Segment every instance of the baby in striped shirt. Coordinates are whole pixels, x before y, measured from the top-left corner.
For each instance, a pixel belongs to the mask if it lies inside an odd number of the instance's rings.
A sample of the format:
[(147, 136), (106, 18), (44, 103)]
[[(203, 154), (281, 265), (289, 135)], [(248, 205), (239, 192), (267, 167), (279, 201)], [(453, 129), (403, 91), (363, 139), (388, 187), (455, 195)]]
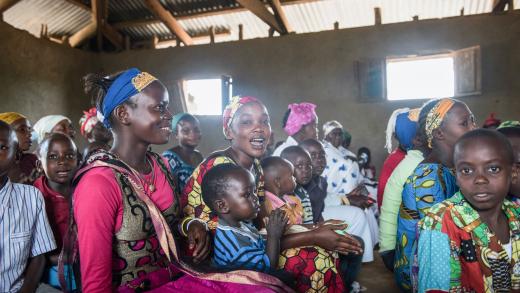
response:
[(216, 267), (226, 269), (248, 269), (265, 272), (271, 272), (277, 268), (280, 251), (280, 238), (284, 232), (288, 219), (283, 211), (279, 209), (273, 210), (270, 214), (266, 223), (267, 239), (265, 240), (251, 223), (252, 220), (256, 219), (260, 210), (260, 206), (256, 192), (256, 186), (255, 181), (251, 173), (242, 167), (232, 164), (222, 164), (214, 167), (204, 176), (201, 188), (204, 202), (217, 214), (219, 219), (214, 240), (214, 250), (213, 263)]

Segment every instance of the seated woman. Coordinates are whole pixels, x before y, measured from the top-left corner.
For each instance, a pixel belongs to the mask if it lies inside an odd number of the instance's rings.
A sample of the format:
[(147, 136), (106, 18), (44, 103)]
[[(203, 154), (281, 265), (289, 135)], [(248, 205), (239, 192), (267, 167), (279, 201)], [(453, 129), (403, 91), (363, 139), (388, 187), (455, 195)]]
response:
[(104, 125), (112, 131), (114, 138), (114, 145), (110, 152), (101, 152), (91, 156), (86, 166), (79, 170), (75, 179), (73, 209), (76, 228), (72, 227), (71, 232), (77, 230), (77, 241), (72, 237), (68, 243), (74, 252), (74, 244), (78, 242), (82, 289), (86, 292), (107, 292), (112, 291), (131, 292), (155, 289), (159, 292), (177, 292), (181, 290), (191, 292), (208, 292), (212, 291), (231, 292), (268, 292), (285, 290), (285, 285), (276, 278), (258, 272), (236, 271), (224, 274), (202, 273), (194, 270), (191, 265), (182, 260), (184, 256), (178, 248), (180, 240), (187, 240), (187, 247), (192, 253), (190, 263), (202, 263), (210, 254), (210, 240), (206, 224), (191, 217), (183, 217), (180, 199), (166, 161), (157, 154), (147, 151), (152, 144), (166, 144), (171, 136), (171, 114), (168, 109), (169, 95), (164, 85), (150, 74), (133, 68), (109, 77), (93, 74), (87, 76), (84, 80), (91, 96), (95, 98), (98, 110)]
[(369, 208), (370, 204), (368, 198), (368, 193), (363, 184), (363, 179), (359, 170), (359, 166), (356, 159), (345, 159), (345, 155), (340, 150), (343, 140), (343, 126), (337, 121), (330, 121), (323, 124), (324, 135), (323, 146), (326, 156), (326, 166), (322, 174), (327, 181), (327, 196), (325, 199), (325, 209), (323, 213), (324, 220), (333, 219), (337, 219), (345, 221), (351, 225), (360, 220), (355, 209), (361, 209), (364, 213), (362, 220), (368, 227), (368, 236), (361, 235), (352, 232), (352, 234), (362, 237), (366, 247), (363, 261), (368, 262), (373, 260), (373, 248), (378, 242), (378, 226), (374, 210)]
[(357, 154), (360, 173), (363, 179), (363, 183), (369, 192), (369, 196), (375, 201), (377, 202), (377, 185), (378, 185), (376, 177), (376, 171), (375, 167), (371, 163), (371, 154), (370, 150), (366, 147), (362, 147), (358, 149), (358, 154)]
[(112, 140), (112, 133), (101, 123), (97, 117), (97, 111), (95, 107), (94, 107), (85, 112), (84, 110), (84, 115), (79, 119), (80, 131), (81, 135), (88, 141), (88, 145), (83, 152), (83, 158), (86, 159), (93, 152), (100, 149), (108, 151), (111, 147), (110, 144)]
[(295, 103), (288, 106), (288, 109), (285, 113), (283, 118), (282, 127), (288, 136), (285, 142), (284, 142), (276, 148), (272, 155), (275, 156), (279, 156), (284, 149), (290, 146), (298, 145), (298, 143), (311, 138), (318, 139), (318, 133), (317, 127), (318, 123), (318, 118), (315, 111), (317, 105), (310, 103), (304, 102), (299, 104)]
[(32, 130), (30, 121), (24, 115), (14, 112), (6, 112), (4, 113), (0, 113), (0, 120), (5, 122), (10, 125), (15, 132), (18, 139), (18, 149), (17, 158), (9, 170), (8, 176), (13, 183), (27, 184), (32, 185), (34, 181), (38, 178), (40, 174), (38, 171), (36, 164), (37, 160), (37, 156), (28, 152), (32, 144)]
[(71, 267), (67, 264), (64, 271), (65, 275), (66, 287), (61, 287), (58, 274), (58, 260), (63, 247), (63, 241), (67, 234), (69, 223), (70, 198), (72, 195), (72, 188), (71, 183), (78, 165), (77, 149), (73, 141), (67, 136), (61, 133), (54, 133), (47, 136), (40, 145), (38, 151), (39, 159), (38, 164), (39, 168), (43, 169), (44, 175), (35, 181), (34, 186), (41, 191), (45, 200), (45, 205), (48, 219), (57, 245), (57, 249), (47, 254), (48, 259), (46, 273), (44, 277), (44, 281), (55, 288), (62, 289), (75, 290), (76, 286)]
[[(265, 202), (263, 172), (258, 159), (264, 155), (271, 132), (269, 115), (264, 105), (257, 99), (250, 97), (234, 97), (231, 102), (226, 108), (223, 115), (223, 130), (226, 137), (231, 143), (231, 147), (214, 153), (207, 158), (194, 171), (183, 192), (183, 199), (186, 203), (185, 212), (205, 221), (213, 232), (217, 228), (218, 219), (202, 199), (201, 191), (201, 183), (206, 173), (214, 166), (225, 163), (230, 163), (239, 165), (250, 171), (255, 177), (261, 209), (255, 223), (257, 228), (262, 228), (262, 220), (265, 214)], [(334, 232), (334, 225), (324, 225), (311, 232), (298, 233), (284, 236), (281, 240), (281, 249), (307, 246), (301, 249), (304, 253), (293, 256), (294, 260), (314, 264), (315, 270), (303, 272), (299, 279), (303, 280), (297, 285), (298, 290), (305, 291), (309, 290), (324, 291), (330, 286), (332, 281), (329, 277), (333, 271), (317, 269), (323, 265), (323, 259), (316, 259), (316, 250), (315, 245), (330, 251), (342, 251), (347, 252), (352, 245), (350, 240)], [(293, 261), (289, 259), (284, 265), (290, 265)], [(330, 259), (326, 259), (326, 263), (332, 262)]]
[(196, 166), (197, 166), (203, 161), (203, 155), (195, 148), (199, 145), (201, 138), (201, 134), (199, 122), (193, 115), (186, 113), (180, 113), (173, 116), (172, 123), (172, 130), (178, 141), (178, 145), (162, 153), (162, 156), (168, 160), (171, 172), (176, 180), (179, 194), (183, 190), (189, 178), (192, 174)]
[[(417, 108), (412, 110), (408, 108), (403, 108), (401, 109), (396, 109), (391, 115), (389, 119), (386, 131), (386, 140), (385, 147), (389, 154), (385, 160), (381, 169), (380, 176), (378, 180), (377, 195), (377, 200), (378, 208), (381, 209), (384, 191), (388, 180), (393, 171), (404, 158), (407, 153), (413, 146), (413, 140), (416, 133), (418, 116), (420, 109)], [(399, 144), (394, 150), (392, 144), (392, 138), (395, 138)]]
[(520, 252), (518, 248), (520, 244), (520, 209), (506, 198), (512, 182), (518, 181), (518, 170), (514, 167), (514, 156), (512, 148), (506, 137), (498, 132), (485, 129), (478, 129), (465, 134), (456, 143), (454, 153), (454, 163), (457, 181), (461, 190), (453, 196), (432, 207), (419, 223), (420, 234), (418, 244), (418, 285), (418, 292), (520, 292)]
[(422, 108), (419, 117), (419, 130), (420, 140), (425, 142), (431, 151), (407, 179), (402, 192), (402, 201), (398, 217), (394, 270), (394, 275), (398, 285), (404, 291), (412, 291), (411, 274), (411, 266), (413, 262), (413, 248), (416, 238), (417, 223), (426, 215), (430, 207), (454, 195), (458, 189), (454, 175), (451, 170), (453, 166), (453, 148), (456, 141), (465, 133), (475, 128), (475, 120), (471, 111), (464, 103), (457, 100), (447, 98), (428, 101)]

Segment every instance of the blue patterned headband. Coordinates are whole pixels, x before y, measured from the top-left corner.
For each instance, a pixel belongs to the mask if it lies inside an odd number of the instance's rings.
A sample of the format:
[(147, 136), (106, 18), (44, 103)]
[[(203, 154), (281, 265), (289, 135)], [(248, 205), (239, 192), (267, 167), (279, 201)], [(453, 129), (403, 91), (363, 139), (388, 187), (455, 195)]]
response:
[(105, 126), (110, 129), (111, 127), (108, 117), (110, 116), (113, 110), (133, 96), (137, 94), (157, 79), (148, 73), (146, 72), (142, 72), (136, 68), (131, 68), (119, 75), (109, 88), (101, 106), (101, 109), (98, 109), (97, 114), (99, 120), (102, 121)]

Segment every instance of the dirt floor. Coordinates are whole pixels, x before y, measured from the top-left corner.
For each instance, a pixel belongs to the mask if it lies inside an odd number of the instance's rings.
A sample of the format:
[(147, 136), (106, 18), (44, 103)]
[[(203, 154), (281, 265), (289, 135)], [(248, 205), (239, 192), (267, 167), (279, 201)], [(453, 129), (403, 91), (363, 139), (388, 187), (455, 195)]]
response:
[(363, 286), (367, 288), (367, 292), (371, 293), (386, 292), (394, 292), (398, 293), (400, 291), (396, 285), (393, 277), (393, 273), (386, 269), (377, 251), (374, 251), (374, 256), (375, 260), (371, 263), (363, 264), (360, 274), (358, 278), (358, 282)]

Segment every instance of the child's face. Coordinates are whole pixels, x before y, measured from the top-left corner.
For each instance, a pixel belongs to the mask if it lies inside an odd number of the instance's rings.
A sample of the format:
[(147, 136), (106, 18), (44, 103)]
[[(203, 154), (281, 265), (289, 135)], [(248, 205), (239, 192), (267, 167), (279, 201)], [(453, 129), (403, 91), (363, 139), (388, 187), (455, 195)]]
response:
[(248, 172), (243, 172), (245, 173), (232, 179), (227, 189), (225, 199), (229, 209), (229, 213), (232, 218), (237, 221), (241, 221), (254, 219), (257, 217), (260, 207), (256, 191), (256, 185), (253, 176)]
[(16, 135), (14, 131), (10, 131), (6, 129), (0, 129), (0, 176), (4, 176), (8, 171), (11, 165), (15, 158), (15, 155), (17, 151), (17, 140)]
[(185, 146), (196, 147), (199, 145), (201, 138), (201, 134), (200, 127), (198, 122), (190, 119), (190, 120), (185, 119), (180, 121), (177, 126), (176, 133), (177, 138), (180, 144)]
[(295, 156), (293, 161), (291, 161), (294, 167), (294, 176), (296, 180), (297, 183), (301, 185), (305, 185), (309, 183), (312, 178), (312, 167), (311, 160), (310, 156), (306, 153), (302, 154), (298, 154)]
[[(520, 136), (508, 136), (508, 138), (512, 146), (513, 150), (515, 154), (515, 165), (517, 172), (517, 173), (520, 172)], [(517, 178), (520, 174), (517, 174), (517, 177), (515, 181), (511, 183), (510, 193), (511, 195), (520, 196), (520, 178)]]
[(317, 176), (321, 176), (322, 173), (326, 166), (326, 155), (324, 150), (322, 146), (317, 144), (313, 144), (305, 147), (305, 149), (309, 152), (311, 159), (312, 171), (312, 175), (313, 177)]
[(512, 176), (512, 166), (502, 152), (499, 141), (487, 138), (488, 139), (475, 139), (471, 141), (467, 141), (463, 146), (457, 148), (457, 152), (455, 164), (457, 181), (461, 191), (470, 204), (477, 210), (489, 210), (501, 206), (504, 199), (508, 193)]
[(69, 184), (73, 177), (77, 166), (77, 151), (71, 141), (66, 141), (61, 139), (59, 140), (54, 140), (49, 143), (47, 153), (41, 158), (42, 162), (42, 166), (47, 177), (50, 181), (61, 184)]
[(294, 176), (293, 177), (294, 171), (293, 166), (289, 165), (287, 167), (283, 167), (281, 171), (280, 172), (280, 194), (283, 195), (288, 194), (292, 194), (294, 191), (296, 187), (296, 180)]
[(21, 151), (25, 151), (29, 150), (32, 144), (31, 135), (31, 130), (32, 130), (30, 122), (25, 118), (21, 118), (11, 123), (11, 127), (16, 133), (18, 139), (19, 147)]

